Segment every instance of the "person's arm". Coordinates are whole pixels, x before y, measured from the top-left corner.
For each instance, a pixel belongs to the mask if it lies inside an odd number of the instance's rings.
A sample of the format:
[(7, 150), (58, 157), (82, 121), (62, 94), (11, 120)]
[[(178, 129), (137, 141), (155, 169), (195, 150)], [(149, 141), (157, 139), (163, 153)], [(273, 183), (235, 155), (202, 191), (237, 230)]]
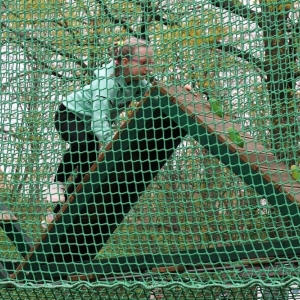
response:
[(107, 96), (108, 96), (108, 91), (106, 87), (103, 87), (104, 84), (100, 81), (94, 83), (92, 87), (92, 111), (91, 128), (94, 133), (100, 142), (110, 142), (113, 136), (113, 131), (111, 127), (110, 120), (110, 112), (111, 106)]
[(106, 143), (111, 141), (114, 135), (111, 127), (110, 120), (110, 111), (111, 107), (108, 99), (100, 94), (93, 96), (93, 108), (92, 106), (93, 111), (92, 113), (91, 128), (94, 133), (99, 140), (101, 142), (102, 142)]

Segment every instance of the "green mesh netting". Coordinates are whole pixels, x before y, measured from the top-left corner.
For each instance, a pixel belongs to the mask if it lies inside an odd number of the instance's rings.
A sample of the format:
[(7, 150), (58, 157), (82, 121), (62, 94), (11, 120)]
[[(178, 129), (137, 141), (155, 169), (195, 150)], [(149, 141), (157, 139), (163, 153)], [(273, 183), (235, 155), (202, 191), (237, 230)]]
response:
[[(0, 201), (0, 295), (1, 299), (281, 299), (300, 299), (299, 264), (300, 245), (299, 238), (300, 211), (299, 130), (299, 29), (300, 1), (268, 0), (252, 1), (112, 1), (92, 0), (88, 1), (2, 0), (1, 5)], [(55, 180), (63, 182), (65, 191), (60, 194), (63, 203), (54, 202), (56, 195), (51, 189)], [(62, 102), (68, 107), (61, 118), (55, 119)], [(126, 52), (127, 39), (147, 44), (131, 44), (130, 53)], [(69, 165), (60, 165), (72, 155)]]

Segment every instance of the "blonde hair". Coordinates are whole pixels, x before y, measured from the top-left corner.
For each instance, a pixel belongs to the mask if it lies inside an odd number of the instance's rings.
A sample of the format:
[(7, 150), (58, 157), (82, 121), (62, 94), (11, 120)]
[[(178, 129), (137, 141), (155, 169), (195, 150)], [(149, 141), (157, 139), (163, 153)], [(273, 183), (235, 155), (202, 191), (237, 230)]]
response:
[(136, 38), (134, 37), (130, 37), (130, 38), (125, 40), (125, 41), (118, 43), (122, 45), (117, 46), (114, 51), (114, 59), (116, 63), (115, 72), (114, 71), (115, 76), (120, 76), (121, 74), (121, 67), (122, 59), (125, 58), (130, 58), (130, 57), (135, 55), (137, 51), (137, 49), (143, 48), (144, 47), (148, 49), (149, 45), (145, 40)]

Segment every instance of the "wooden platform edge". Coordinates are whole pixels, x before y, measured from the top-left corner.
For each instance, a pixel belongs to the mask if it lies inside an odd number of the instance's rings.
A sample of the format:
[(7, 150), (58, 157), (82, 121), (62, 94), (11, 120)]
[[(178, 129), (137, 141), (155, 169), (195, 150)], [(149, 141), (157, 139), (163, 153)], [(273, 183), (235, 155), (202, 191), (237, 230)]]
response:
[[(208, 104), (199, 96), (197, 97), (192, 94), (185, 91), (179, 87), (164, 87), (162, 84), (160, 87), (161, 93), (170, 95), (170, 100), (175, 104), (186, 114), (201, 126), (205, 127), (208, 132), (216, 135), (220, 143), (225, 144), (231, 152), (237, 154), (244, 163), (248, 163), (252, 170), (261, 174), (264, 179), (271, 184), (280, 192), (284, 193), (287, 199), (292, 202), (296, 202), (300, 206), (300, 182), (298, 182), (291, 177), (289, 168), (284, 162), (280, 162), (269, 149), (266, 149), (262, 144), (255, 140), (248, 134), (247, 134), (242, 137), (246, 140), (244, 148), (239, 147), (229, 139), (227, 131), (229, 127), (234, 127), (238, 132), (243, 132), (241, 127), (233, 122), (229, 116), (220, 117), (212, 113)], [(195, 98), (197, 105), (192, 105)], [(275, 161), (277, 165), (273, 165)]]

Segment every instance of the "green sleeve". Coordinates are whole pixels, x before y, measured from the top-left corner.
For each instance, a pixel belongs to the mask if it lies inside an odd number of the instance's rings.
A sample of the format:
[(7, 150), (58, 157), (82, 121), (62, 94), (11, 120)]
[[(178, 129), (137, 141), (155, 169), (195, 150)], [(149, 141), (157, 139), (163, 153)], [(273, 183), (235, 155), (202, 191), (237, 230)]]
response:
[(108, 142), (112, 139), (113, 135), (113, 131), (111, 127), (110, 120), (110, 114), (111, 106), (110, 102), (108, 98), (108, 88), (101, 83), (101, 79), (97, 87), (92, 86), (92, 111), (91, 128), (94, 133), (101, 142)]

